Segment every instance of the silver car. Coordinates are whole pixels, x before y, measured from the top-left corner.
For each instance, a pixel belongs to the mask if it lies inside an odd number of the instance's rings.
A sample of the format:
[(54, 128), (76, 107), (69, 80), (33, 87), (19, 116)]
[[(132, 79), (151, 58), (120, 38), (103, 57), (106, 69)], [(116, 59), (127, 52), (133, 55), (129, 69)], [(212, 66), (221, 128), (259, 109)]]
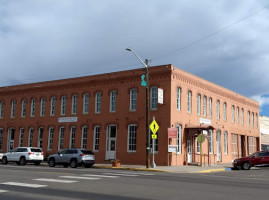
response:
[(91, 167), (95, 162), (95, 157), (91, 150), (79, 149), (71, 148), (73, 149), (66, 149), (62, 151), (57, 154), (53, 154), (48, 157), (48, 164), (50, 167), (54, 167), (56, 165), (63, 165), (64, 167), (68, 167), (69, 165), (73, 168), (75, 168), (80, 165), (82, 165), (86, 167)]

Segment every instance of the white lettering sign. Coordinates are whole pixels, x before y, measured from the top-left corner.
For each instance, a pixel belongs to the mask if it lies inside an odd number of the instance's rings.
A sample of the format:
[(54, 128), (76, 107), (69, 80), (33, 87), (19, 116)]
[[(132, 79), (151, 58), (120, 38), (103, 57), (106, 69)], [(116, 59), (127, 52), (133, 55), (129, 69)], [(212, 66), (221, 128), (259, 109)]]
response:
[(211, 120), (210, 119), (200, 118), (199, 120), (200, 124), (204, 124), (211, 125)]
[(59, 124), (60, 123), (69, 122), (77, 122), (78, 117), (61, 117), (59, 118), (58, 119)]
[(158, 103), (163, 104), (163, 89), (162, 88), (158, 88)]

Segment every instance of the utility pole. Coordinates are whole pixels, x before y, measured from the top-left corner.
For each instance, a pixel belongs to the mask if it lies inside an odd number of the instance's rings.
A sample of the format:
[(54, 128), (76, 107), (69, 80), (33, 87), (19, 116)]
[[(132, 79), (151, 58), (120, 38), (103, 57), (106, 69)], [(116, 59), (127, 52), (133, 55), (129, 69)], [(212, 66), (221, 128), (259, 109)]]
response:
[(147, 130), (146, 139), (146, 167), (149, 168), (150, 168), (150, 136), (149, 119), (149, 93), (150, 95), (149, 90), (149, 70), (148, 61), (146, 58), (145, 63), (147, 67), (146, 68), (146, 132)]

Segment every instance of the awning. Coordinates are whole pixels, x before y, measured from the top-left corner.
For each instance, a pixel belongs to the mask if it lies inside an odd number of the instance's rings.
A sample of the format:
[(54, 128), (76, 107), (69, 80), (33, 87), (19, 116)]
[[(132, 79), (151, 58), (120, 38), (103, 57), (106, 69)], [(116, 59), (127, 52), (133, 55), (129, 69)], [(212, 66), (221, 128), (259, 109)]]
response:
[(214, 127), (210, 125), (200, 124), (202, 125), (196, 126), (198, 125), (194, 126), (196, 125), (191, 125), (187, 124), (185, 127), (186, 129), (190, 129), (205, 130), (214, 130)]

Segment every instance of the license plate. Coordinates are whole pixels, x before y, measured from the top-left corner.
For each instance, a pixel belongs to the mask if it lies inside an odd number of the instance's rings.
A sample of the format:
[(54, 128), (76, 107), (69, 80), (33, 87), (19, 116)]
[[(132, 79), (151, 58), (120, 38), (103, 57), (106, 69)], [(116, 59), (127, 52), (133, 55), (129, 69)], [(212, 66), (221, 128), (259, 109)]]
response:
[(40, 156), (39, 152), (38, 154), (37, 152), (36, 156)]

